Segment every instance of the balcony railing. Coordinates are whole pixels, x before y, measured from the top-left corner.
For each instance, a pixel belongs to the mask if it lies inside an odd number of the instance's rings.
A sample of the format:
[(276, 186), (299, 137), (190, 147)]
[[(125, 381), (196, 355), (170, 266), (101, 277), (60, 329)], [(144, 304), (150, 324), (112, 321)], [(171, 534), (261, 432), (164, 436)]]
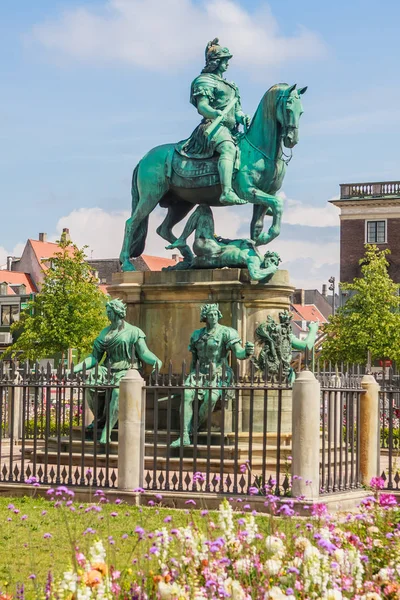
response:
[(359, 183), (341, 184), (340, 187), (341, 188), (340, 199), (372, 198), (395, 197), (400, 197), (400, 181), (393, 181), (391, 182), (379, 182)]

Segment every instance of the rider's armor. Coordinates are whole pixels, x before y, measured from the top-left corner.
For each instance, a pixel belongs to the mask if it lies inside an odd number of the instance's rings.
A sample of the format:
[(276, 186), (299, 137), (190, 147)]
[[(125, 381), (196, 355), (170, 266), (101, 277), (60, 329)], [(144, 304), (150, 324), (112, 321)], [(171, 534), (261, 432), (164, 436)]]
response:
[(192, 133), (190, 137), (181, 148), (181, 152), (193, 158), (206, 158), (210, 157), (214, 154), (216, 146), (222, 142), (229, 141), (235, 144), (238, 133), (238, 126), (236, 120), (235, 114), (241, 110), (239, 91), (236, 85), (211, 73), (201, 73), (192, 83), (190, 101), (196, 108), (199, 97), (207, 97), (209, 104), (213, 109), (223, 110), (234, 97), (238, 98), (236, 104), (229, 112), (226, 116), (223, 121), (209, 137), (205, 134), (205, 129), (212, 123), (211, 119), (203, 118), (201, 122)]

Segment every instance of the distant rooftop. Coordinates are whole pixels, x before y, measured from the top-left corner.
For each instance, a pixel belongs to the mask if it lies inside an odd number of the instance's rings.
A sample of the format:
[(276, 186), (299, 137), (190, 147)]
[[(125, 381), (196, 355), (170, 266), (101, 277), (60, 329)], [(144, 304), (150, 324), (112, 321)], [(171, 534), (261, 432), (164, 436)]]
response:
[(334, 204), (343, 200), (364, 199), (391, 198), (400, 199), (400, 181), (391, 181), (389, 182), (376, 182), (350, 183), (340, 184), (340, 199), (330, 201)]

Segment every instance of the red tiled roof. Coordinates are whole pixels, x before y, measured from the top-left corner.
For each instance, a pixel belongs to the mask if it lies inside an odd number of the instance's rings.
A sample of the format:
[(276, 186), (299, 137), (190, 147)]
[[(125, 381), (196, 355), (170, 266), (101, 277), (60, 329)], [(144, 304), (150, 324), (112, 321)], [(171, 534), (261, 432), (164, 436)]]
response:
[(26, 287), (26, 293), (29, 294), (37, 291), (35, 286), (29, 274), (14, 271), (0, 270), (0, 282), (6, 282), (13, 285), (19, 285), (24, 284)]
[(155, 256), (143, 255), (141, 257), (145, 262), (151, 271), (161, 271), (165, 267), (172, 266), (176, 264), (176, 260), (162, 257)]
[[(293, 304), (292, 308), (299, 316), (301, 320), (310, 321), (317, 321), (317, 320), (321, 323), (326, 323), (327, 320), (314, 304), (309, 305)], [(292, 320), (297, 320), (295, 314)]]
[[(28, 241), (31, 245), (34, 252), (43, 270), (48, 269), (48, 265), (46, 265), (46, 262), (41, 262), (45, 259), (49, 259), (53, 257), (56, 253), (60, 251), (60, 248), (58, 244), (53, 242), (44, 242), (36, 240), (30, 239)], [(72, 255), (73, 249), (71, 246), (67, 248)]]

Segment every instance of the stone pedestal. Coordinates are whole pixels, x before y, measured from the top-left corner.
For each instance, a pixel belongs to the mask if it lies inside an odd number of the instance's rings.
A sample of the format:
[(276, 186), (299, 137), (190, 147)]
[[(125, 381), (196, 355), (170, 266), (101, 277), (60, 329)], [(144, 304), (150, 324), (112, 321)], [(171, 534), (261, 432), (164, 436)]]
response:
[[(108, 288), (109, 295), (122, 299), (127, 305), (127, 321), (140, 327), (146, 333), (148, 346), (163, 362), (165, 372), (171, 360), (173, 373), (181, 373), (183, 360), (187, 361), (186, 372), (189, 370), (191, 355), (188, 349), (189, 340), (193, 331), (204, 326), (200, 321), (200, 307), (206, 303), (218, 303), (223, 316), (221, 323), (237, 330), (243, 342), (254, 341), (255, 328), (270, 315), (278, 321), (278, 313), (290, 307), (290, 297), (294, 289), (290, 284), (288, 272), (284, 270), (278, 271), (268, 284), (250, 282), (248, 271), (243, 269), (218, 269), (209, 270), (117, 273), (113, 275), (113, 283)], [(271, 390), (268, 395), (267, 433), (277, 432), (278, 393)], [(256, 391), (254, 395), (253, 432), (258, 433), (263, 431), (264, 392)], [(239, 398), (239, 431), (249, 432), (250, 398), (244, 391)], [(282, 411), (281, 432), (291, 434), (291, 390), (283, 390)], [(225, 405), (225, 433), (232, 431), (234, 426), (231, 403)], [(172, 426), (179, 428), (179, 398), (173, 402)], [(220, 424), (221, 412), (218, 403), (212, 417), (212, 422), (217, 428)], [(149, 396), (146, 423), (152, 423), (153, 401)], [(238, 361), (241, 375), (248, 370), (249, 361)]]
[(291, 295), (295, 289), (289, 282), (289, 273), (284, 270), (278, 270), (269, 283), (251, 282), (246, 269), (217, 269), (215, 270), (127, 272), (114, 274), (112, 283), (107, 289), (112, 297), (121, 299), (128, 305), (127, 321), (140, 327), (146, 334), (149, 348), (162, 360), (165, 368), (172, 361), (174, 372), (181, 372), (182, 360), (190, 361), (191, 356), (188, 350), (188, 344), (193, 331), (203, 326), (200, 322), (200, 307), (206, 303), (218, 303), (223, 316), (221, 323), (234, 328), (238, 331), (243, 341), (254, 341), (255, 328), (270, 315), (277, 319), (279, 312), (289, 308)]

